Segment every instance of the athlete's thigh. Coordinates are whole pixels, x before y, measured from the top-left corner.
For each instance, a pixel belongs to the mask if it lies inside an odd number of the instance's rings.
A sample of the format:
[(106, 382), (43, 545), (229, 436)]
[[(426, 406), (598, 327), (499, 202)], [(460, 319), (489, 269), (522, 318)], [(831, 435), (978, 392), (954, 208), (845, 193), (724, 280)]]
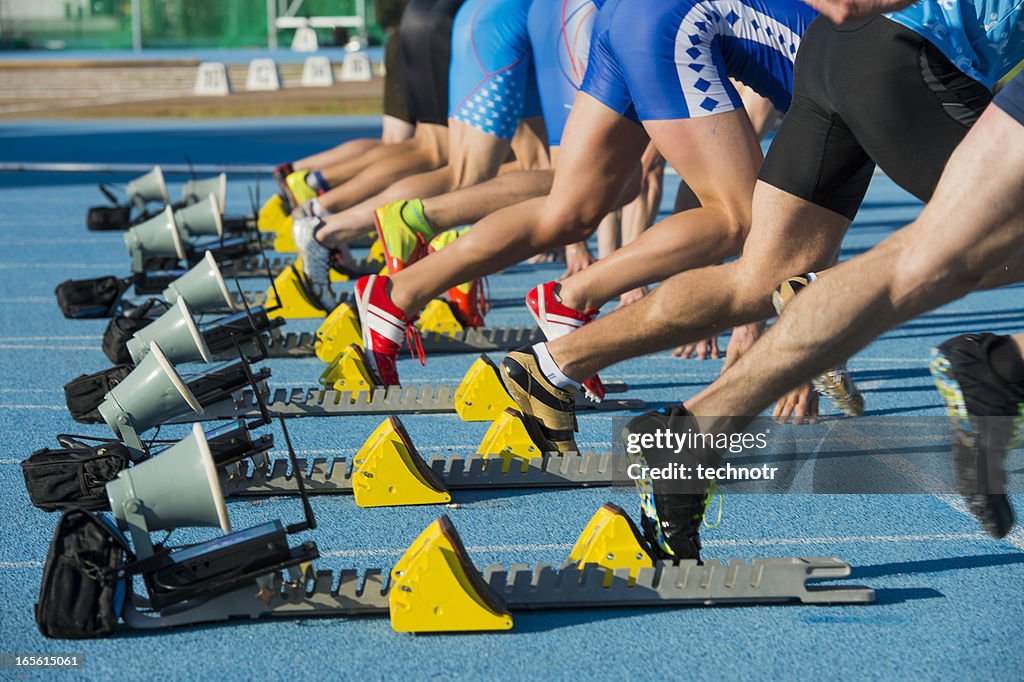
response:
[(838, 112), (870, 157), (899, 185), (925, 201), (929, 199), (949, 158), (991, 99), (988, 89), (964, 75), (936, 48), (912, 31), (884, 18), (877, 18), (855, 33), (846, 34), (836, 30), (832, 74), (836, 93), (835, 102)]
[(621, 192), (635, 173), (648, 140), (642, 127), (603, 105), (592, 97), (582, 92), (577, 97), (567, 123), (561, 146), (558, 150), (554, 179), (550, 196), (554, 199), (570, 198), (574, 201), (582, 201), (592, 207), (604, 207), (602, 212), (615, 205)]
[(762, 159), (762, 153), (749, 118), (742, 108), (708, 117), (673, 120), (645, 121), (644, 126), (656, 147), (706, 208), (716, 205), (723, 206), (744, 224), (748, 224), (753, 191)]
[(755, 187), (752, 208), (752, 226), (746, 240), (738, 263), (746, 281), (761, 289), (772, 288), (790, 276), (823, 269), (834, 265), (842, 241), (850, 222), (847, 217), (759, 180)]

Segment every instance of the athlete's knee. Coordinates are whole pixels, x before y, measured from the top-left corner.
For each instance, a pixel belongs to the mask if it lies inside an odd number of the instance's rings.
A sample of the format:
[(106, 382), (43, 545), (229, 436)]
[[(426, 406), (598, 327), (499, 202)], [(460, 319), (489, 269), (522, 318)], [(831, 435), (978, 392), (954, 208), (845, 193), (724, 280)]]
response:
[(537, 226), (539, 231), (560, 244), (568, 244), (586, 240), (595, 232), (604, 215), (604, 211), (597, 211), (585, 204), (574, 204), (560, 198), (549, 195), (546, 201)]

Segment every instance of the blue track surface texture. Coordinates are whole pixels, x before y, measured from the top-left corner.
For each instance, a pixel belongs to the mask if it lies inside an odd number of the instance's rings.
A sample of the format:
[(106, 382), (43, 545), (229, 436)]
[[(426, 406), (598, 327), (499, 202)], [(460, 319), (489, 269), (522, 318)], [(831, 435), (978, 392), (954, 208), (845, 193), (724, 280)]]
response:
[[(223, 624), (144, 635), (123, 632), (103, 641), (57, 642), (39, 636), (31, 612), (56, 517), (30, 506), (18, 464), (35, 449), (55, 445), (54, 434), (68, 432), (105, 437), (107, 427), (77, 425), (65, 410), (61, 386), (74, 376), (109, 366), (99, 347), (106, 321), (64, 320), (52, 293), (61, 280), (127, 272), (129, 266), (121, 235), (88, 233), (83, 225), (87, 206), (103, 202), (94, 185), (101, 176), (0, 173), (0, 443), (0, 479), (8, 493), (0, 497), (0, 651), (40, 654), (85, 652), (86, 666), (72, 675), (82, 679), (378, 679), (451, 677), (465, 679), (797, 678), (1019, 679), (1024, 663), (1021, 644), (1024, 537), (1019, 529), (1001, 542), (984, 535), (956, 498), (931, 495), (727, 495), (722, 523), (706, 533), (706, 558), (837, 555), (856, 567), (849, 582), (877, 589), (877, 603), (864, 606), (773, 606), (644, 610), (605, 609), (517, 614), (513, 634), (416, 636), (395, 634), (386, 619), (369, 618)], [(320, 526), (311, 536), (322, 550), (318, 568), (389, 567), (413, 538), (440, 513), (449, 513), (476, 563), (561, 563), (593, 511), (609, 500), (635, 514), (636, 498), (623, 488), (536, 492), (458, 492), (450, 508), (358, 509), (350, 497), (319, 497), (312, 501)], [(180, 162), (185, 152), (196, 162), (278, 162), (375, 129), (340, 121), (221, 124), (17, 124), (0, 128), (0, 161)], [(969, 297), (891, 332), (849, 362), (866, 395), (869, 414), (942, 415), (941, 405), (926, 369), (930, 347), (952, 335), (968, 331), (1014, 332), (1024, 328), (1023, 288), (1019, 286)], [(663, 353), (622, 363), (603, 373), (604, 379), (628, 381), (631, 395), (659, 405), (691, 396), (718, 374), (721, 361), (679, 360)], [(867, 249), (915, 216), (921, 204), (878, 176), (844, 246), (844, 259)], [(375, 416), (292, 421), (291, 434), (300, 455), (351, 455), (379, 422)], [(473, 452), (487, 425), (461, 423), (455, 415), (402, 417), (423, 455)], [(491, 278), (492, 326), (531, 323), (521, 299), (531, 285), (560, 274), (558, 265), (520, 266)], [(298, 521), (302, 511), (295, 498), (229, 502), (236, 529), (275, 518)], [(408, 384), (459, 380), (473, 356), (432, 356), (424, 369), (406, 356), (399, 369)], [(314, 383), (323, 365), (314, 359), (268, 361), (276, 384)], [(585, 449), (609, 447), (611, 415), (581, 414), (579, 443)], [(229, 214), (248, 210), (248, 177), (229, 179)], [(213, 532), (177, 531), (174, 542), (213, 537)], [(0, 670), (3, 680), (53, 675)], [(164, 427), (161, 437), (186, 435), (185, 427)], [(289, 322), (291, 330), (314, 330), (315, 322)]]

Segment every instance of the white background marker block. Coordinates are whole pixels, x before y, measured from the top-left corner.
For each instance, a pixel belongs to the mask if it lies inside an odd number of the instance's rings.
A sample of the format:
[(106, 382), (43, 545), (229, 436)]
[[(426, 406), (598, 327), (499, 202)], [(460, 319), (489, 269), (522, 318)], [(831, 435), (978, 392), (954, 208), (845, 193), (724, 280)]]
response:
[(220, 96), (231, 94), (231, 87), (226, 67), (223, 63), (215, 62), (204, 62), (199, 65), (193, 94)]
[(271, 59), (255, 59), (250, 62), (246, 84), (246, 89), (252, 91), (273, 91), (281, 89), (281, 82), (276, 63)]
[(325, 56), (311, 56), (305, 60), (301, 78), (301, 85), (307, 87), (319, 87), (330, 86), (334, 84), (334, 77), (331, 64), (329, 58)]
[(318, 38), (315, 29), (305, 26), (296, 29), (291, 46), (291, 49), (296, 52), (314, 52), (319, 49)]
[(372, 71), (370, 61), (365, 52), (355, 52), (346, 55), (343, 60), (340, 76), (340, 81), (368, 81), (372, 79)]

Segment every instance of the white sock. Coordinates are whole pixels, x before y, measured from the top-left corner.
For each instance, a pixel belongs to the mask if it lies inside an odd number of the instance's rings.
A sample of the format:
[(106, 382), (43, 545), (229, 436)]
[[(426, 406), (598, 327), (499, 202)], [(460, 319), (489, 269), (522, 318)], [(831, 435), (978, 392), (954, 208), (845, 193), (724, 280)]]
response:
[(546, 343), (538, 343), (531, 347), (538, 361), (541, 370), (549, 381), (558, 388), (565, 389), (569, 387), (580, 388), (581, 384), (566, 376), (557, 365), (546, 347)]

